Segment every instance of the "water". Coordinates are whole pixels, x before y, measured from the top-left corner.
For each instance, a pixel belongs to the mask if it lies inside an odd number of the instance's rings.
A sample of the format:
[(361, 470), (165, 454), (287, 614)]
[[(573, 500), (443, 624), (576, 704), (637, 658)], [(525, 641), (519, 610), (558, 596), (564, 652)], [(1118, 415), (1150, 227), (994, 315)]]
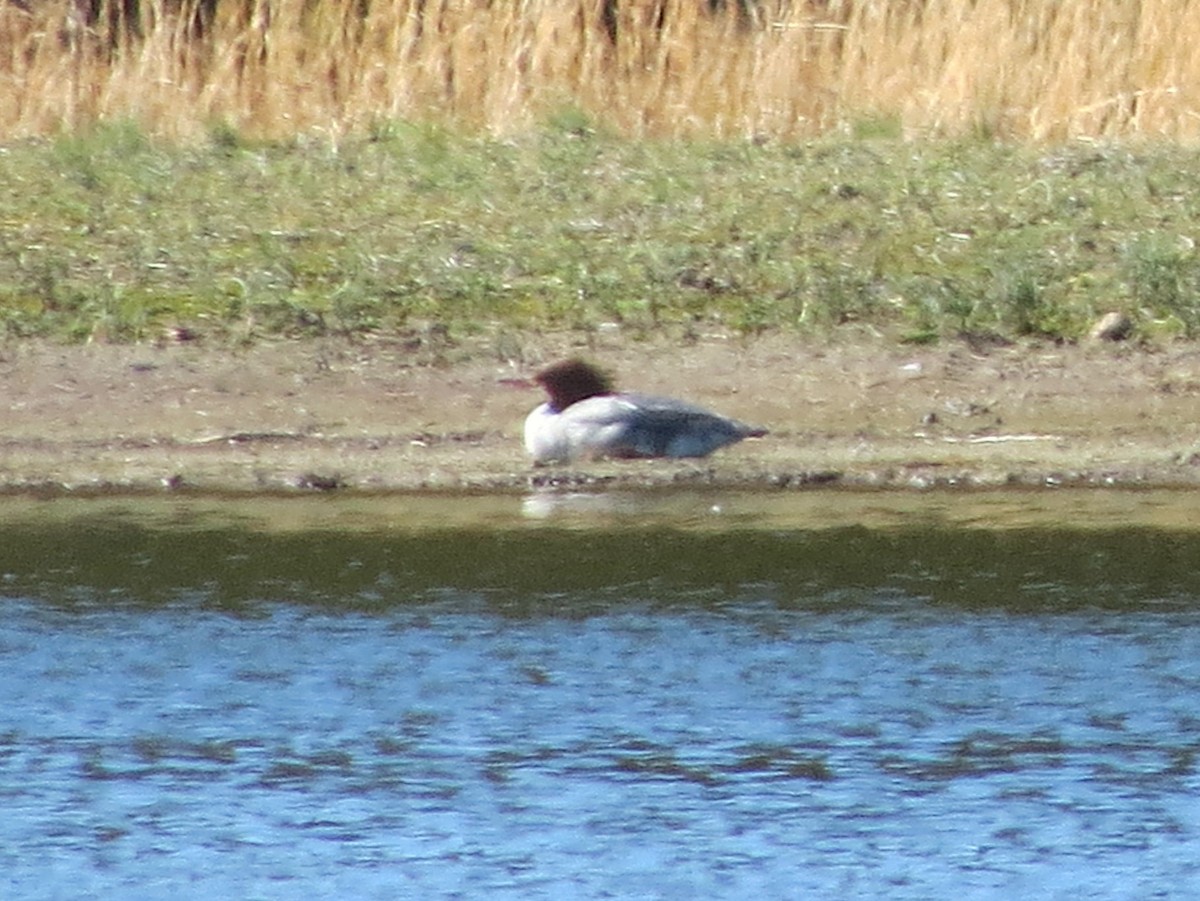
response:
[(1128, 495), (1120, 522), (1106, 506), (1028, 520), (1039, 499), (946, 500), (674, 495), (650, 500), (586, 497), (560, 510), (511, 498), (366, 503), (6, 502), (0, 546), (0, 896), (15, 898), (1192, 898), (1200, 887), (1200, 534), (1185, 526), (1188, 498)]

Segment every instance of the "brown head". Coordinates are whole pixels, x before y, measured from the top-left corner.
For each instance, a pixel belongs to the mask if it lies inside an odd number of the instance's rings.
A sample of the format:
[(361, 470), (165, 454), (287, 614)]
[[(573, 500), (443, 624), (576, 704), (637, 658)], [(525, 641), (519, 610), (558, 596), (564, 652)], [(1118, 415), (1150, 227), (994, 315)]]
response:
[(541, 385), (549, 395), (551, 407), (559, 413), (574, 403), (593, 396), (611, 394), (613, 390), (611, 379), (596, 367), (580, 359), (569, 359), (554, 364), (542, 370), (534, 376), (534, 381)]

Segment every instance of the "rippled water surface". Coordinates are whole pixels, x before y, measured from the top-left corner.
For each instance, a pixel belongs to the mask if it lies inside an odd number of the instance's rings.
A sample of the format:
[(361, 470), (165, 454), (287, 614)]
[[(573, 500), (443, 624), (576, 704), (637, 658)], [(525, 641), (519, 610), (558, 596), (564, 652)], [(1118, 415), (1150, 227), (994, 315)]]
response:
[(378, 502), (0, 502), (0, 855), (0, 898), (1193, 898), (1200, 892), (1200, 533), (1189, 526), (1190, 496), (1131, 495), (1053, 505), (1040, 496), (892, 501), (804, 493), (786, 498), (746, 496), (471, 498)]

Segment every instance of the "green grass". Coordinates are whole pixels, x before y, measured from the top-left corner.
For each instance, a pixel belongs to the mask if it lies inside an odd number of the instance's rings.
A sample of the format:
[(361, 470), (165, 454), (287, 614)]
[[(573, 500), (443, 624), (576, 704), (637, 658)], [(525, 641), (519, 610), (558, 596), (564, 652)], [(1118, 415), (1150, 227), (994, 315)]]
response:
[(224, 341), (438, 329), (440, 333), (594, 328), (615, 320), (631, 331), (720, 328), (745, 335), (784, 329), (813, 334), (867, 328), (910, 341), (933, 341), (962, 332), (1077, 338), (1097, 316), (1114, 309), (1132, 313), (1143, 336), (1200, 336), (1200, 200), (1192, 189), (1200, 156), (1178, 147), (1036, 149), (987, 141), (908, 143), (886, 136), (828, 139), (806, 144), (635, 142), (612, 138), (565, 114), (537, 135), (501, 142), (399, 123), (380, 124), (370, 140), (339, 145), (257, 145), (216, 127), (208, 147), (159, 147), (130, 126), (108, 126), (90, 134), (0, 147), (0, 334), (68, 340), (154, 340), (169, 326), (187, 326)]

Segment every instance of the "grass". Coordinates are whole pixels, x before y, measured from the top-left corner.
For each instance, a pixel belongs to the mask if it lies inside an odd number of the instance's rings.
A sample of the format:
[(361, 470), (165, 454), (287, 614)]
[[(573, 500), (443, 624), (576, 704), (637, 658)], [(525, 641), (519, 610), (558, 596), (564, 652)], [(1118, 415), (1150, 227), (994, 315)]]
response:
[(629, 332), (674, 329), (682, 335), (710, 330), (747, 335), (778, 329), (819, 336), (866, 329), (917, 342), (963, 333), (1078, 338), (1096, 317), (1114, 308), (1133, 314), (1143, 337), (1200, 336), (1200, 208), (1190, 187), (1198, 165), (1195, 152), (1163, 144), (1137, 151), (1088, 143), (1050, 151), (980, 139), (911, 143), (889, 138), (826, 138), (805, 143), (620, 139), (567, 111), (525, 137), (500, 140), (398, 121), (376, 126), (373, 137), (340, 142), (261, 143), (220, 128), (202, 145), (157, 143), (132, 124), (108, 125), (51, 140), (15, 142), (0, 148), (0, 334), (68, 341), (145, 341), (181, 326), (230, 344), (280, 336), (408, 334), (436, 341), (476, 331), (510, 337), (530, 329), (576, 329), (586, 333), (616, 322)]

